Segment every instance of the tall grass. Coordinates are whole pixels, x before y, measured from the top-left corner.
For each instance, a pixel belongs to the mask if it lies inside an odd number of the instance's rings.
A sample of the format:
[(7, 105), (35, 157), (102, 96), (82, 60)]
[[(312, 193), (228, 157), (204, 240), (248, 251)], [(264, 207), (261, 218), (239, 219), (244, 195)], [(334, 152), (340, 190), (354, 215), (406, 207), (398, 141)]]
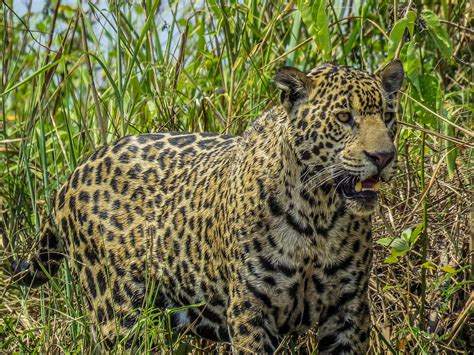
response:
[[(6, 266), (11, 259), (32, 250), (43, 219), (50, 209), (51, 196), (81, 161), (100, 146), (128, 134), (162, 130), (207, 131), (240, 134), (261, 112), (278, 103), (278, 94), (271, 81), (276, 68), (289, 64), (305, 71), (326, 61), (358, 67), (372, 72), (392, 58), (400, 56), (408, 76), (402, 100), (404, 112), (399, 139), (399, 175), (385, 193), (374, 237), (378, 242), (371, 291), (374, 327), (371, 340), (371, 349), (377, 352), (464, 352), (471, 347), (467, 321), (473, 305), (469, 290), (472, 280), (469, 239), (469, 218), (473, 139), (472, 122), (472, 21), (469, 1), (409, 1), (408, 8), (398, 1), (255, 1), (93, 1), (87, 2), (33, 1), (4, 0), (0, 6), (1, 64), (0, 101), (0, 233), (2, 237), (0, 293), (0, 351), (28, 352), (98, 352), (80, 291), (67, 264), (50, 284), (38, 290), (27, 290), (11, 283)], [(162, 351), (211, 350), (215, 345), (187, 336), (172, 336), (164, 316), (146, 312), (135, 332), (147, 332)], [(314, 350), (314, 333), (286, 341), (287, 351)]]

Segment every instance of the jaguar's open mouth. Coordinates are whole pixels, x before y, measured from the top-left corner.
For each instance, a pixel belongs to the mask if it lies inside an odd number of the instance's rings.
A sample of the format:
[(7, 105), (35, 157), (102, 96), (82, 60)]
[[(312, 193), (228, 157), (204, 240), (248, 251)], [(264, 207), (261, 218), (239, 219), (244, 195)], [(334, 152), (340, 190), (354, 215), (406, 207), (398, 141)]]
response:
[(377, 192), (379, 189), (381, 184), (380, 179), (380, 175), (376, 174), (364, 180), (360, 180), (360, 178), (353, 176), (347, 176), (340, 178), (337, 182), (337, 189), (342, 196), (348, 199), (353, 199), (364, 200), (368, 202), (371, 201), (376, 200), (377, 196)]

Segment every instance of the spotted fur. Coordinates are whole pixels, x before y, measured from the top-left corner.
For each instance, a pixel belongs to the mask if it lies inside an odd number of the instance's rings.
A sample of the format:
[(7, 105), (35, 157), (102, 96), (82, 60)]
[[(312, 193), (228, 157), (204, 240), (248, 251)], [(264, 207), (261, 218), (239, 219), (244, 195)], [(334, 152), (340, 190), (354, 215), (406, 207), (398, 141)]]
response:
[(242, 137), (201, 133), (160, 133), (130, 136), (101, 148), (79, 166), (56, 195), (52, 218), (44, 226), (39, 250), (30, 260), (13, 264), (25, 284), (37, 286), (47, 281), (46, 271), (52, 274), (57, 271), (64, 250), (69, 254), (89, 304), (91, 313), (108, 347), (124, 337), (135, 324), (152, 291), (152, 306), (162, 310), (188, 305), (202, 305), (176, 313), (172, 323), (177, 331), (186, 329), (205, 338), (231, 343), (235, 351), (274, 352), (284, 335), (303, 333), (315, 325), (319, 326), (319, 353), (362, 353), (367, 351), (370, 327), (367, 291), (372, 255), (371, 218), (376, 198), (347, 196), (340, 187), (376, 175), (388, 180), (393, 164), (392, 159), (379, 163), (377, 156), (394, 154), (396, 95), (404, 78), (400, 62), (393, 62), (378, 76), (354, 69), (328, 64), (314, 69), (306, 75), (293, 68), (282, 68), (274, 78), (282, 93), (282, 104), (264, 113)]

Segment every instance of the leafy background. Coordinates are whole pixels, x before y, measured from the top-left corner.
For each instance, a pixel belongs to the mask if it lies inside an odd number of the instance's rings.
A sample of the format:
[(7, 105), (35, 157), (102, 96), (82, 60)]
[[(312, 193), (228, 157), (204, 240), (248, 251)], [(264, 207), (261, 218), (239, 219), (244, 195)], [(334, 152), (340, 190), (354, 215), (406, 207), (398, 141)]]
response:
[[(373, 325), (370, 349), (376, 353), (465, 353), (474, 347), (470, 317), (473, 307), (472, 282), (472, 225), (469, 216), (472, 206), (472, 95), (472, 6), (468, 0), (416, 1), (301, 0), (295, 1), (242, 0), (172, 1), (61, 1), (3, 0), (0, 6), (0, 163), (0, 230), (2, 247), (0, 253), (0, 352), (97, 352), (81, 293), (66, 264), (52, 283), (37, 290), (24, 289), (10, 282), (8, 268), (9, 261), (32, 250), (42, 222), (50, 207), (51, 196), (82, 160), (100, 146), (124, 135), (162, 130), (206, 131), (239, 134), (263, 111), (278, 103), (278, 95), (271, 79), (276, 69), (284, 64), (307, 70), (328, 61), (360, 68), (373, 72), (394, 57), (400, 58), (408, 75), (401, 99), (404, 112), (398, 141), (399, 157), (398, 177), (385, 189), (375, 227), (376, 255), (370, 287)], [(148, 337), (142, 350), (179, 351), (215, 351), (217, 345), (188, 336), (172, 336), (166, 321), (169, 311), (162, 317), (146, 313), (136, 331)], [(304, 337), (284, 339), (283, 350), (296, 353), (316, 350), (316, 332), (311, 332)]]

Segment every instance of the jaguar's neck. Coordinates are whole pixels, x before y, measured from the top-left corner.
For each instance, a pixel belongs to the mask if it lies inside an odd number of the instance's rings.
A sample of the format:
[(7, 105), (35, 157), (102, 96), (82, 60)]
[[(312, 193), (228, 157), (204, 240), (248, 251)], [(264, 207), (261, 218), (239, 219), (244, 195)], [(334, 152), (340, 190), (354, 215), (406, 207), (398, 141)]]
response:
[[(279, 250), (269, 252), (275, 259), (284, 260), (295, 266), (310, 257), (315, 260), (324, 255), (327, 260), (339, 260), (338, 250), (346, 243), (353, 244), (357, 240), (366, 240), (365, 235), (370, 227), (370, 218), (357, 216), (348, 212), (344, 202), (336, 191), (333, 181), (326, 175), (321, 174), (298, 162), (290, 143), (291, 127), (284, 111), (277, 108), (266, 112), (244, 135), (241, 160), (236, 165), (238, 175), (229, 183), (240, 184), (241, 196), (236, 197), (238, 201), (255, 201), (254, 208), (249, 215), (255, 217), (256, 226), (251, 227), (253, 218), (240, 222), (244, 229), (250, 227), (251, 233), (247, 233), (249, 238), (262, 238), (262, 247)], [(356, 233), (348, 232), (352, 224), (362, 226)], [(263, 230), (261, 235), (252, 231)], [(248, 210), (248, 204), (242, 208)]]
[[(294, 217), (295, 223), (299, 223), (303, 226), (313, 226), (313, 232), (322, 231), (329, 228), (339, 216), (344, 213), (344, 202), (336, 191), (335, 185), (331, 175), (317, 168), (303, 164), (297, 158), (291, 144), (291, 128), (290, 121), (285, 111), (279, 108), (270, 111), (255, 123), (253, 132), (255, 143), (251, 144), (256, 152), (250, 155), (250, 159), (263, 158), (265, 168), (262, 172), (264, 180), (270, 188), (276, 203), (280, 204), (281, 209), (287, 211), (290, 220)], [(259, 122), (262, 118), (266, 123)], [(306, 233), (311, 232), (308, 227)], [(273, 124), (268, 124), (269, 120)]]

